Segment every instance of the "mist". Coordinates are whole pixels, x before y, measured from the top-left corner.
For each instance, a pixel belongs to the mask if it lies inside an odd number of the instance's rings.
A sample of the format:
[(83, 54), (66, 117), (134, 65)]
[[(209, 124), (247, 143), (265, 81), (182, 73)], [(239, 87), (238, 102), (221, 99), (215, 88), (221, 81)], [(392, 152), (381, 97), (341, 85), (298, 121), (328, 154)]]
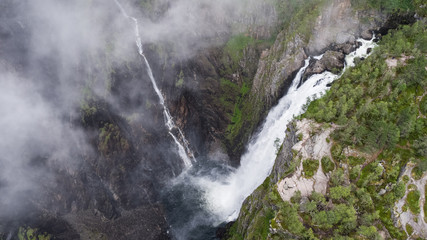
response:
[[(147, 111), (141, 109), (141, 105), (148, 105), (149, 100), (156, 101), (144, 69), (137, 55), (132, 26), (123, 16), (113, 1), (88, 1), (84, 0), (68, 1), (63, 0), (21, 1), (5, 0), (0, 3), (0, 149), (0, 218), (6, 221), (18, 218), (35, 206), (48, 207), (53, 194), (52, 189), (58, 188), (58, 172), (64, 171), (72, 175), (87, 163), (85, 158), (99, 150), (93, 147), (93, 132), (87, 132), (80, 124), (83, 106), (93, 100), (106, 102), (118, 117), (137, 116), (138, 120), (154, 127), (162, 126), (159, 112), (154, 109)], [(183, 59), (189, 58), (202, 48), (223, 44), (229, 35), (248, 31), (257, 34), (256, 28), (268, 28), (275, 23), (274, 7), (267, 1), (214, 1), (181, 0), (177, 1), (158, 1), (166, 9), (153, 17), (144, 15), (144, 10), (132, 2), (123, 2), (126, 9), (141, 22), (141, 33), (144, 46), (161, 43), (172, 43), (175, 57)], [(132, 75), (118, 71), (126, 65)], [(261, 9), (274, 13), (266, 15)], [(114, 86), (118, 92), (112, 93)], [(124, 101), (124, 94), (129, 101)]]
[(231, 34), (241, 34), (239, 33), (251, 34), (257, 38), (268, 38), (277, 22), (277, 16), (273, 1), (265, 0), (260, 1), (250, 0), (240, 0), (236, 1), (224, 0), (213, 1), (205, 0), (179, 0), (175, 1), (164, 0), (160, 1), (142, 1), (138, 4), (151, 9), (142, 13), (135, 9), (135, 3), (130, 3), (122, 0), (124, 7), (130, 15), (140, 20), (140, 25), (141, 37), (144, 44), (153, 44), (165, 43), (173, 45), (172, 53), (176, 58), (183, 59), (192, 57), (199, 49), (223, 44)]

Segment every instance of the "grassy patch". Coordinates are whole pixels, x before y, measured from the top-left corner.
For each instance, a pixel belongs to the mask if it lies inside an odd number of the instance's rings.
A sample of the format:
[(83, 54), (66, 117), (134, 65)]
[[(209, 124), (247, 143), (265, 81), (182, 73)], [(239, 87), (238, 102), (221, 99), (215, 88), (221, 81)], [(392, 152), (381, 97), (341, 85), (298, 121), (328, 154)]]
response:
[(256, 43), (255, 39), (249, 36), (246, 36), (242, 34), (240, 34), (234, 36), (230, 38), (228, 42), (226, 43), (225, 50), (231, 58), (234, 63), (237, 63), (241, 59), (243, 55), (243, 51), (248, 45)]
[(243, 112), (242, 107), (245, 103), (243, 102), (250, 90), (249, 86), (245, 83), (244, 82), (240, 88), (235, 84), (225, 79), (221, 79), (221, 88), (225, 88), (229, 87), (235, 96), (237, 92), (237, 99), (234, 105), (233, 113), (231, 117), (231, 121), (229, 125), (227, 127), (227, 133), (228, 139), (231, 139), (235, 137), (238, 133), (242, 126), (243, 122), (243, 117), (242, 119)]
[(413, 232), (413, 229), (411, 225), (410, 224), (406, 224), (406, 228), (405, 226), (408, 236), (411, 236)]
[(407, 196), (407, 201), (408, 207), (412, 213), (417, 214), (421, 213), (420, 212), (420, 192), (417, 190), (413, 190), (409, 192)]
[(304, 175), (306, 178), (310, 178), (314, 176), (319, 167), (319, 161), (315, 159), (307, 159), (303, 161), (303, 171)]
[(230, 228), (227, 233), (227, 236), (229, 236), (228, 240), (244, 240), (243, 236), (238, 233), (237, 228), (237, 224), (233, 224)]
[(256, 227), (248, 234), (247, 238), (250, 239), (266, 239), (269, 232), (270, 221), (274, 218), (274, 212), (273, 210), (268, 208), (264, 210), (262, 214), (258, 214), (253, 221), (253, 225)]

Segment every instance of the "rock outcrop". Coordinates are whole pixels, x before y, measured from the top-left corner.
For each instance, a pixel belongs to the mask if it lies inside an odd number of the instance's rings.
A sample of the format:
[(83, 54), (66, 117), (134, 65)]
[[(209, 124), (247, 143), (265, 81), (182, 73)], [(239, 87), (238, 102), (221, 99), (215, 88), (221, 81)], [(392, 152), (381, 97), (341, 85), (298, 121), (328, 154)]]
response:
[(340, 72), (344, 67), (344, 61), (345, 55), (340, 52), (327, 50), (323, 57), (319, 60), (314, 59), (310, 61), (310, 63), (303, 76), (303, 81), (304, 81), (312, 75), (321, 73), (325, 71), (329, 71), (336, 74)]

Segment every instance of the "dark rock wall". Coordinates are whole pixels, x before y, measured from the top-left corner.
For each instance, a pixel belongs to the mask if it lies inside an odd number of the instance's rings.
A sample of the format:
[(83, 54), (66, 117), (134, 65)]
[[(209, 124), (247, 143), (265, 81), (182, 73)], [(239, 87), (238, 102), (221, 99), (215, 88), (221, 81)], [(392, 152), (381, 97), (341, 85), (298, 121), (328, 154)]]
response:
[[(53, 54), (42, 57), (34, 53), (31, 43), (38, 34), (32, 26), (38, 19), (27, 12), (29, 8), (28, 1), (1, 1), (0, 6), (0, 68), (2, 72), (11, 73), (19, 76), (17, 84), (34, 86), (41, 99), (54, 111), (64, 126), (69, 126), (82, 138), (75, 145), (65, 147), (71, 151), (56, 156), (46, 155), (34, 156), (21, 167), (44, 173), (33, 180), (35, 188), (18, 194), (21, 198), (15, 203), (0, 203), (0, 236), (7, 236), (10, 232), (16, 235), (19, 227), (28, 226), (53, 235), (57, 239), (141, 239), (169, 239), (164, 211), (158, 199), (159, 190), (164, 183), (181, 171), (182, 163), (164, 126), (162, 109), (154, 92), (143, 89), (152, 89), (151, 83), (147, 76), (146, 71), (136, 53), (125, 59), (117, 59), (103, 52), (79, 56), (79, 64), (73, 69), (74, 73), (67, 76), (67, 83), (62, 80), (61, 69), (65, 68), (61, 58)], [(9, 184), (6, 180), (4, 185), (0, 183), (0, 194), (4, 196)], [(105, 92), (96, 91), (97, 86), (108, 86)], [(52, 134), (46, 131), (44, 138), (49, 138)], [(27, 154), (26, 149), (22, 149), (23, 155)], [(71, 138), (64, 134), (63, 139)], [(113, 30), (106, 27), (106, 32)], [(62, 92), (65, 88), (70, 92)]]

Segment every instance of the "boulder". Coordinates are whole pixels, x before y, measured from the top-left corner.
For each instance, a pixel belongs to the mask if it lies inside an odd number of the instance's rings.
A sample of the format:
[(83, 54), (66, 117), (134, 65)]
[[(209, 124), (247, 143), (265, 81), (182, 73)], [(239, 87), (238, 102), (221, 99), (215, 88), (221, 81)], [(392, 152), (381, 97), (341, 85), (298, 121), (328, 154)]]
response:
[(349, 42), (347, 43), (339, 44), (332, 46), (332, 49), (330, 50), (341, 52), (346, 55), (352, 52), (356, 49), (356, 42)]
[(361, 37), (366, 40), (368, 40), (372, 39), (373, 35), (372, 31), (368, 30), (366, 30), (361, 33)]
[(329, 71), (335, 73), (336, 73), (340, 72), (343, 67), (344, 69), (344, 65), (345, 55), (341, 52), (328, 50), (323, 56), (320, 60), (312, 60), (310, 63), (303, 76), (303, 82), (307, 79), (312, 75), (321, 73), (325, 71)]

